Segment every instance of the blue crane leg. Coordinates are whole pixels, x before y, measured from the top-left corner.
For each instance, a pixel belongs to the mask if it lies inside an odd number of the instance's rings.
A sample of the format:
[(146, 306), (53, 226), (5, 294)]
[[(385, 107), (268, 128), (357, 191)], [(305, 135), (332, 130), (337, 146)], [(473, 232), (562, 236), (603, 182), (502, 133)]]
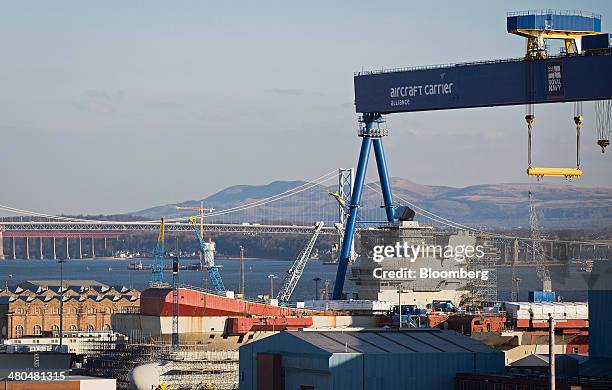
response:
[[(347, 269), (351, 254), (351, 248), (357, 219), (358, 209), (361, 199), (362, 191), (366, 173), (371, 147), (372, 139), (368, 137), (363, 137), (362, 142), (351, 199), (351, 203), (349, 206), (349, 213), (345, 228), (341, 251), (339, 256), (337, 273), (332, 298), (335, 299), (341, 299)], [(367, 125), (371, 125), (369, 122)]]
[(372, 140), (376, 159), (379, 177), (383, 194), (386, 214), (388, 222), (392, 223), (394, 221), (395, 211), (390, 183), (387, 168), (383, 145), (381, 138), (376, 138)]

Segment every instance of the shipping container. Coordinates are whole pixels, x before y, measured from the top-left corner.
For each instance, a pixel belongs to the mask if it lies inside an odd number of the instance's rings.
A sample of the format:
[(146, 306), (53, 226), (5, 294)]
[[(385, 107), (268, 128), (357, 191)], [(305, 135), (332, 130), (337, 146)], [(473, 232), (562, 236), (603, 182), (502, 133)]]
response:
[(588, 304), (584, 302), (506, 302), (505, 304), (508, 317), (512, 319), (519, 320), (531, 319), (536, 320), (547, 320), (551, 314), (555, 319), (560, 320), (568, 319), (585, 320), (589, 319), (588, 312)]
[(551, 291), (545, 291), (537, 290), (535, 291), (529, 291), (529, 301), (532, 302), (553, 302), (557, 299), (556, 298), (555, 292)]

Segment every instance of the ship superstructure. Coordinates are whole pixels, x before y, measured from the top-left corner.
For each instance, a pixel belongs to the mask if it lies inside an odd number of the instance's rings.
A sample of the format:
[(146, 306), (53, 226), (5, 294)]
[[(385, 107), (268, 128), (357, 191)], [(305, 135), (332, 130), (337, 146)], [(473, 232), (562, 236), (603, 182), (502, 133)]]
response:
[[(423, 225), (416, 221), (401, 221), (392, 225), (362, 230), (359, 234), (357, 251), (360, 255), (351, 268), (351, 279), (357, 287), (357, 298), (423, 307), (435, 300), (451, 301), (457, 306), (466, 296), (477, 294), (479, 299), (496, 300), (495, 266), (498, 256), (497, 248), (486, 240), (466, 232), (460, 232), (456, 234), (437, 234), (432, 226)], [(382, 260), (374, 258), (374, 251), (377, 246), (398, 246), (411, 248), (401, 256), (386, 257)], [(473, 252), (473, 256), (464, 256), (465, 248), (480, 248), (482, 253)], [(478, 277), (470, 278), (464, 277), (470, 272)]]

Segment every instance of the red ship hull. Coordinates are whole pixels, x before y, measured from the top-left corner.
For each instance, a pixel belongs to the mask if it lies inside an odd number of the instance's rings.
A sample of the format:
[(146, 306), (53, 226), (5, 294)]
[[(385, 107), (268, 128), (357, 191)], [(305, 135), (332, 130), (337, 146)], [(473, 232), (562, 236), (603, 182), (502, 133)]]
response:
[[(195, 290), (181, 288), (178, 290), (179, 296), (179, 316), (188, 317), (208, 316), (213, 317), (217, 316), (240, 317), (257, 316), (268, 317), (314, 315), (321, 313), (314, 311), (273, 306), (269, 304), (235, 299)], [(140, 313), (144, 315), (159, 316), (172, 316), (173, 296), (172, 288), (150, 288), (143, 291), (140, 298)]]

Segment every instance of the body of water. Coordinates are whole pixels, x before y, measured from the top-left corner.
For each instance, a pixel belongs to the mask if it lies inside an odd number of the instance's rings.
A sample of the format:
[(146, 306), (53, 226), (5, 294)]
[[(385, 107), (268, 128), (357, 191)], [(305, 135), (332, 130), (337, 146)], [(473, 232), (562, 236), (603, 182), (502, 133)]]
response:
[[(136, 259), (124, 260), (99, 258), (97, 259), (67, 260), (64, 264), (64, 278), (73, 280), (92, 279), (109, 285), (133, 287), (141, 291), (148, 287), (151, 276), (151, 270), (128, 270), (129, 263), (140, 261)], [(262, 294), (270, 294), (270, 282), (268, 275), (273, 274), (278, 277), (274, 280), (275, 295), (280, 288), (291, 264), (292, 260), (244, 259), (245, 277), (245, 293), (251, 297)], [(23, 260), (0, 260), (0, 283), (11, 286), (27, 280), (60, 279), (60, 267), (56, 260)], [(587, 300), (588, 278), (592, 275), (572, 266), (555, 266), (550, 268), (553, 289), (566, 301), (583, 301)], [(292, 297), (296, 301), (314, 298), (316, 289), (313, 278), (320, 278), (319, 289), (323, 288), (325, 279), (332, 281), (331, 288), (335, 279), (337, 266), (333, 265), (326, 265), (319, 261), (309, 261)], [(534, 267), (517, 267), (516, 274), (520, 279), (519, 300), (527, 300), (529, 290), (541, 289), (542, 285), (538, 278)], [(224, 266), (221, 272), (226, 288), (238, 291), (239, 279), (239, 259), (223, 259), (218, 262)], [(512, 269), (508, 267), (498, 267), (497, 277), (498, 281), (498, 299), (507, 301), (510, 297)], [(179, 277), (181, 283), (210, 288), (207, 271), (180, 270)], [(347, 278), (344, 291), (355, 291), (355, 285)], [(166, 269), (164, 276), (166, 281), (172, 282), (172, 272)], [(181, 259), (182, 264), (199, 263), (194, 259)], [(143, 264), (151, 264), (153, 260), (143, 259)]]
[[(63, 265), (64, 279), (76, 280), (91, 279), (110, 285), (132, 287), (142, 291), (148, 287), (151, 276), (151, 270), (129, 270), (128, 265), (141, 259), (98, 259), (81, 259), (67, 260)], [(270, 282), (268, 275), (273, 274), (278, 277), (274, 280), (274, 295), (279, 291), (292, 261), (288, 260), (254, 259), (244, 259), (245, 291), (247, 297), (270, 293)], [(27, 280), (60, 279), (60, 264), (53, 260), (26, 260), (16, 259), (0, 261), (0, 280), (3, 285), (14, 285)], [(335, 281), (336, 265), (325, 265), (320, 261), (310, 261), (307, 266), (292, 296), (292, 300), (314, 299), (316, 288), (314, 278), (320, 278), (319, 289), (323, 288), (325, 279)], [(240, 272), (239, 259), (223, 259), (216, 262), (223, 266), (221, 273), (226, 289), (238, 291)], [(208, 271), (180, 270), (179, 275), (180, 283), (209, 288)], [(181, 263), (186, 265), (199, 263), (198, 259), (181, 259)], [(172, 275), (171, 270), (164, 270), (164, 280), (171, 283)], [(154, 261), (150, 259), (142, 259), (143, 265), (150, 265)], [(346, 281), (347, 288), (352, 288), (350, 281)], [(166, 264), (171, 264), (171, 260), (166, 260)]]

